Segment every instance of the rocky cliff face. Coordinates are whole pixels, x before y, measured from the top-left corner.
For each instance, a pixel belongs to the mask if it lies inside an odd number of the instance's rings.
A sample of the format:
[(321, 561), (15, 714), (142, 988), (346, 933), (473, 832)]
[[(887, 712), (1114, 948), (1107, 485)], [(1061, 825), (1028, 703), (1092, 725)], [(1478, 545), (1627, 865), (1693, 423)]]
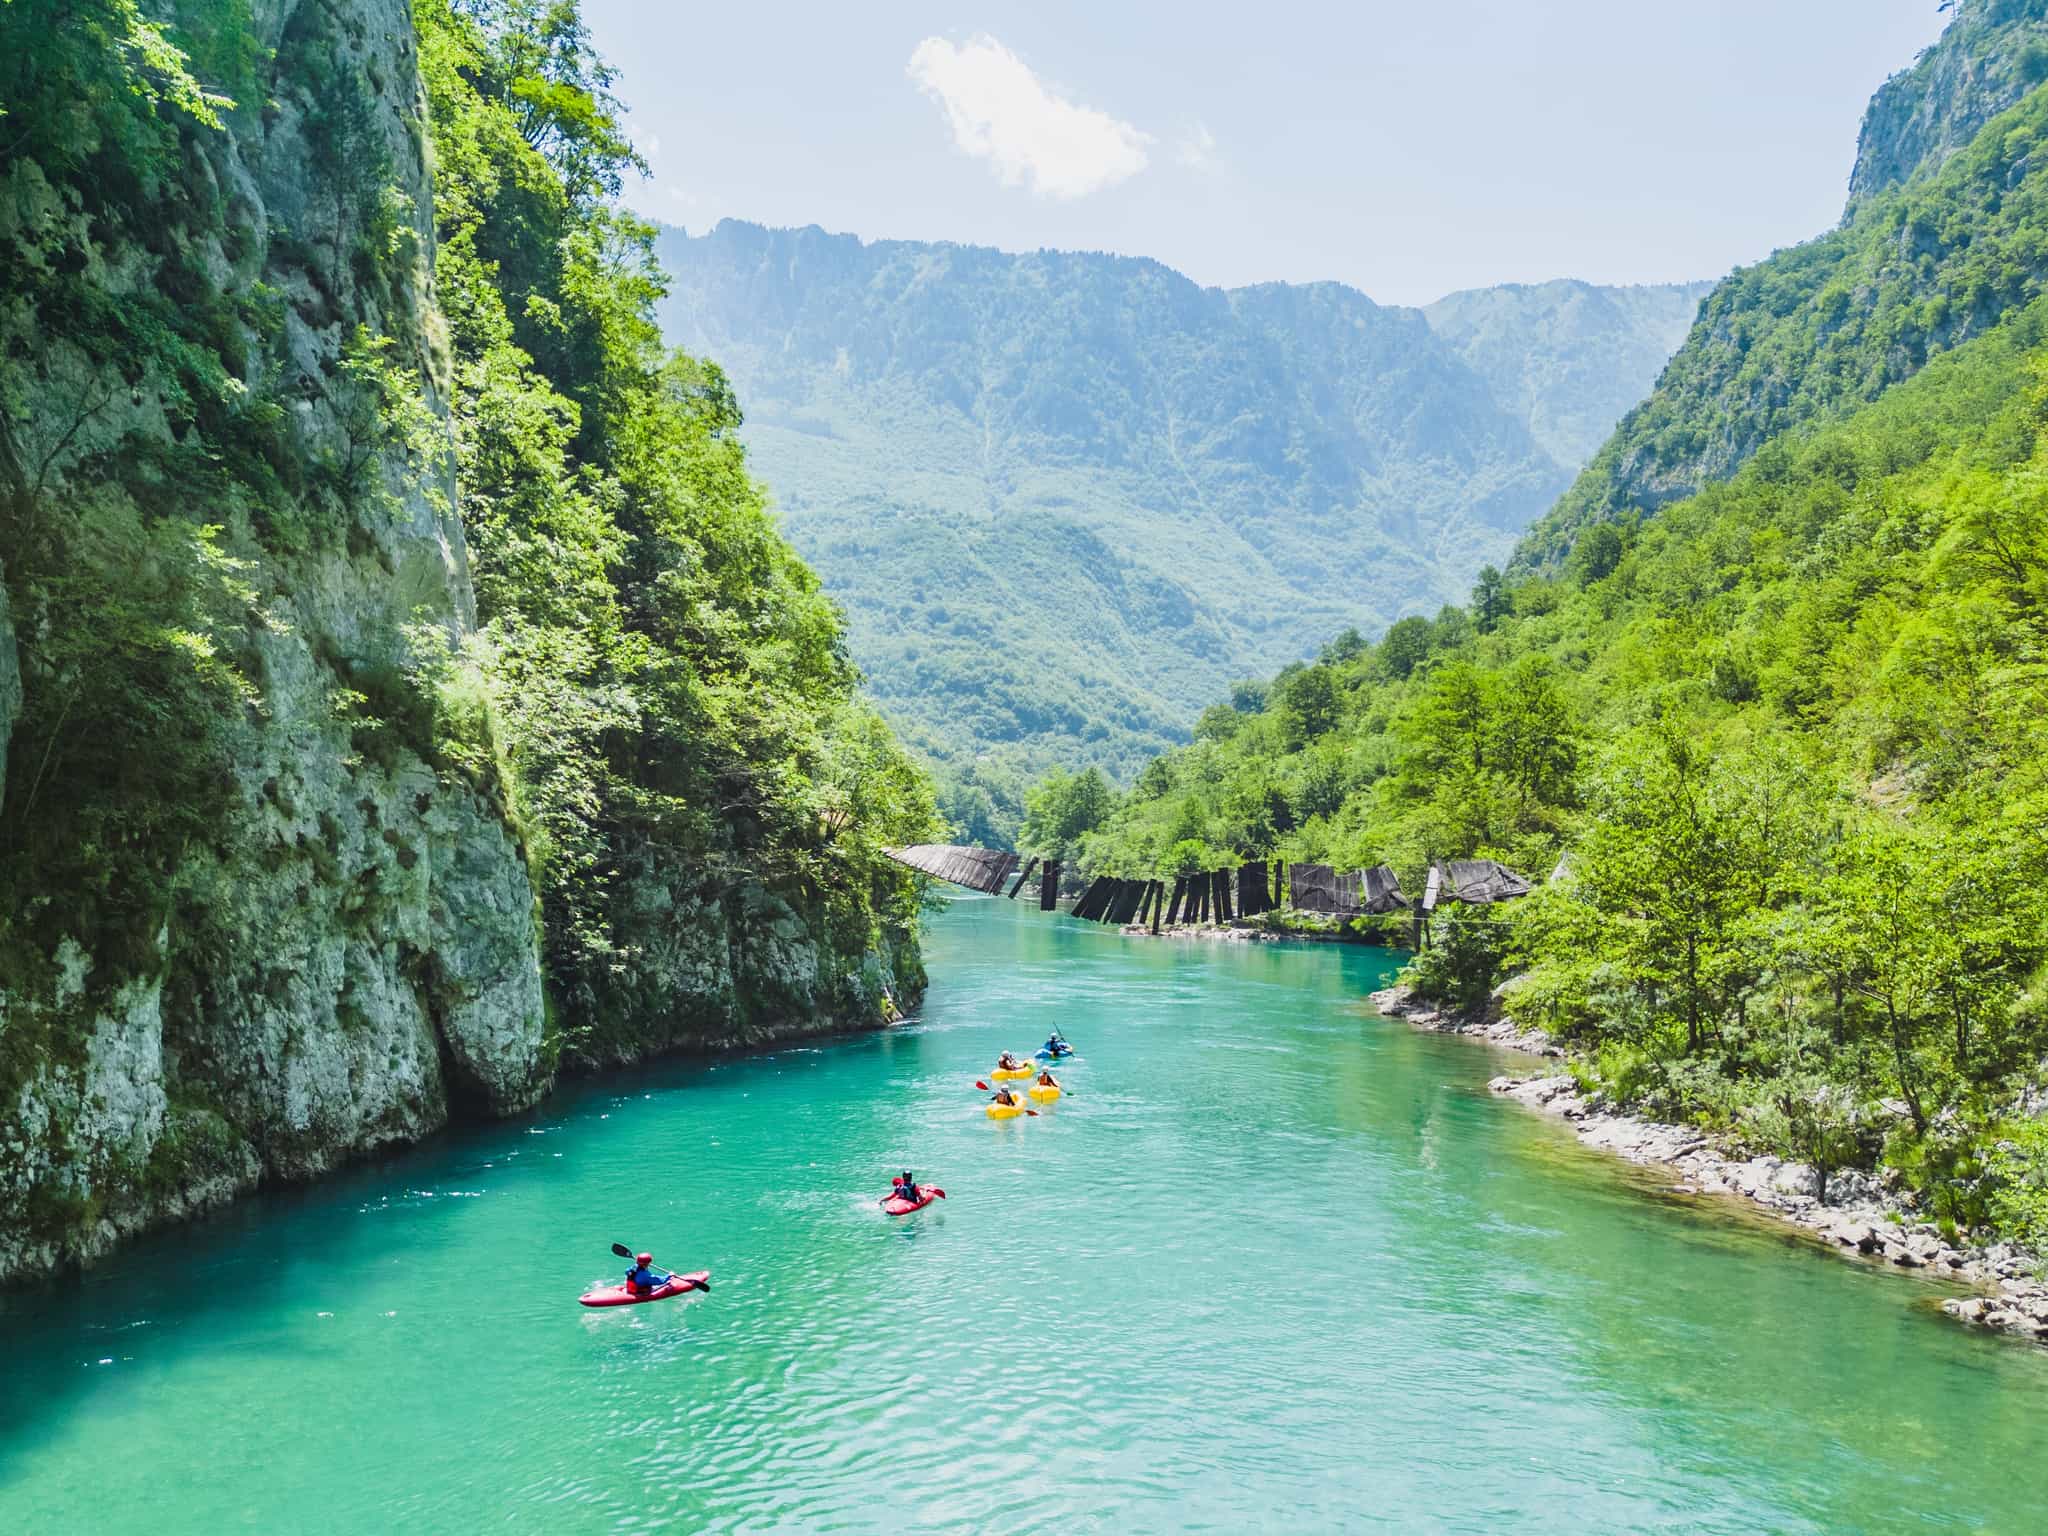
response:
[(1938, 168), (1967, 145), (1990, 119), (2017, 103), (2027, 92), (2048, 79), (2048, 0), (1959, 0), (1956, 17), (1940, 39), (1913, 68), (1894, 76), (1874, 95), (1863, 122), (1849, 192), (1850, 211), (1867, 198)]
[(2039, 148), (2048, 135), (2048, 94), (2033, 87), (2048, 74), (2048, 0), (1970, 0), (1935, 47), (1881, 89), (1868, 112), (1849, 211), (1839, 227), (1729, 275), (1700, 305), (1696, 323), (1649, 396), (1630, 413), (1557, 505), (1534, 524), (1515, 553), (1514, 570), (1552, 567), (1568, 554), (1579, 530), (1591, 522), (1641, 517), (1733, 474), (1772, 439), (1877, 396), (1922, 369), (1932, 357), (1993, 329), (2048, 289), (2048, 255), (2039, 239), (2048, 168)]
[(625, 861), (613, 888), (612, 925), (627, 955), (591, 1018), (582, 1022), (566, 1045), (572, 1065), (598, 1067), (628, 1064), (653, 1054), (689, 1048), (758, 1046), (794, 1036), (873, 1022), (883, 1015), (885, 995), (904, 1002), (922, 995), (926, 980), (917, 946), (901, 935), (838, 932), (822, 906), (799, 908), (788, 899), (751, 882), (725, 892), (708, 891), (686, 874), (659, 868), (645, 858)]
[[(80, 562), (93, 560), (85, 528), (211, 525), (247, 618), (223, 643), (249, 691), (209, 739), (217, 808), (159, 863), (160, 894), (56, 884), (18, 866), (0, 923), (0, 1280), (94, 1258), (131, 1231), (430, 1132), (456, 1113), (508, 1114), (530, 1105), (550, 1086), (565, 1042), (546, 1028), (533, 885), (500, 786), (438, 753), (423, 658), (474, 627), (474, 605), (446, 449), (446, 359), (431, 289), (433, 210), (412, 18), (407, 0), (255, 0), (243, 104), (216, 131), (184, 130), (178, 156), (127, 227), (101, 208), (79, 169), (18, 154), (0, 164), (0, 257), (31, 278), (25, 304), (0, 307), (10, 528), (76, 519)], [(881, 986), (916, 991), (916, 951), (821, 931), (765, 893), (710, 910), (677, 901), (653, 870), (623, 883), (621, 900), (646, 905), (641, 989), (583, 1058), (618, 1062), (681, 1045), (721, 1045), (875, 1019)], [(0, 557), (0, 784), (12, 837), (47, 805), (114, 811), (138, 789), (70, 773), (63, 700), (89, 687), (86, 661), (47, 640), (71, 621), (54, 561), (24, 562), (27, 532)], [(117, 306), (177, 283), (224, 317), (208, 336), (265, 436), (255, 468), (234, 456), (249, 422), (195, 412), (166, 371), (77, 328), (72, 309), (39, 299), (61, 290)], [(30, 725), (57, 743), (24, 768)], [(165, 464), (183, 466), (162, 506), (153, 500)], [(402, 416), (403, 432), (377, 430), (365, 409)], [(167, 638), (216, 660), (204, 635)], [(149, 727), (138, 721), (132, 762), (147, 758)]]
[[(69, 891), (40, 891), (47, 915), (0, 971), (0, 1276), (97, 1254), (127, 1230), (275, 1177), (301, 1177), (442, 1124), (455, 1100), (503, 1113), (530, 1104), (549, 1081), (531, 891), (517, 838), (481, 789), (430, 765), (412, 743), (364, 752), (335, 695), (402, 672), (411, 624), (459, 635), (473, 620), (464, 549), (445, 471), (384, 448), (376, 494), (354, 507), (340, 539), (294, 550), (229, 495), (200, 515), (219, 519), (263, 606), (242, 661), (260, 692), (229, 741), (227, 816), (204, 845), (189, 846), (171, 874), (178, 893), (153, 933), (104, 923)], [(166, 209), (169, 238), (201, 243), (198, 259), (231, 297), (281, 295), (272, 336), (239, 336), (246, 387), (295, 399), (294, 447), (315, 461), (360, 438), (342, 358), (360, 328), (421, 359), (433, 411), (428, 183), (409, 9), (403, 0), (344, 6), (313, 0), (268, 0), (253, 15), (261, 45), (276, 54), (264, 108), (236, 111), (223, 132), (194, 135), (184, 177), (210, 182), (225, 215), (213, 221)], [(89, 252), (113, 301), (161, 279), (156, 253), (106, 238), (32, 160), (7, 166), (8, 241), (33, 256)], [(122, 494), (95, 483), (105, 462), (177, 440), (165, 381), (146, 372), (49, 459), (48, 494)], [(370, 87), (346, 97), (355, 157), (387, 169), (404, 254), (394, 270), (372, 279), (337, 226), (362, 204), (347, 158), (332, 153), (338, 81)], [(29, 418), (91, 395), (96, 377), (116, 371), (46, 318), (23, 326), (44, 360), (24, 386)], [(25, 687), (62, 690), (70, 681), (24, 646)], [(0, 646), (0, 722), (14, 715), (12, 649)]]

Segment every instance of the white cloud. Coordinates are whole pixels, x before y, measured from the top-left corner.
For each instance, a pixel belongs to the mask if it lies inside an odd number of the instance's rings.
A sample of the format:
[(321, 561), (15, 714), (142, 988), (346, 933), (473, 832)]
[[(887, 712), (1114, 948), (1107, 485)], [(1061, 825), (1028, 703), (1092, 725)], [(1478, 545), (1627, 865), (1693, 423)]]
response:
[(1217, 153), (1217, 141), (1205, 124), (1196, 121), (1183, 131), (1176, 145), (1176, 158), (1181, 165), (1200, 171), (1212, 171), (1220, 168), (1221, 161)]
[(1151, 136), (1097, 109), (1080, 106), (1048, 89), (1022, 60), (992, 37), (981, 36), (961, 46), (933, 36), (921, 42), (910, 57), (907, 73), (945, 111), (956, 145), (970, 155), (989, 161), (1005, 185), (1028, 185), (1035, 194), (1073, 199), (1112, 186), (1144, 170)]

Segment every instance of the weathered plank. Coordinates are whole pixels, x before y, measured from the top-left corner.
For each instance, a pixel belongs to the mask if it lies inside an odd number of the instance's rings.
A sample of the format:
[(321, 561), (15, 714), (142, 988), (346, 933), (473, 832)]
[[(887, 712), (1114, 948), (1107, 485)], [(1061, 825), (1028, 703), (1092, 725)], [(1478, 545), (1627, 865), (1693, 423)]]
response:
[(1534, 882), (1495, 860), (1448, 860), (1444, 863), (1446, 894), (1462, 902), (1473, 904), (1489, 904), (1528, 895), (1534, 888)]
[(907, 847), (884, 849), (886, 856), (919, 872), (986, 894), (999, 894), (1004, 881), (1017, 867), (1018, 855), (1011, 852), (955, 845), (912, 845)]

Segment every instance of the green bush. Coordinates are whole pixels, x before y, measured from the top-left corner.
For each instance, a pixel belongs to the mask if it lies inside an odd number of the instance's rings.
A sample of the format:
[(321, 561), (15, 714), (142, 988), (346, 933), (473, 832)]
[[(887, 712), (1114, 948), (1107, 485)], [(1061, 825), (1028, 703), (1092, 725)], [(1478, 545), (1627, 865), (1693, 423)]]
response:
[(1505, 940), (1505, 925), (1491, 916), (1457, 912), (1438, 918), (1432, 942), (1414, 956), (1404, 974), (1418, 995), (1466, 1015), (1483, 1014), (1501, 977)]

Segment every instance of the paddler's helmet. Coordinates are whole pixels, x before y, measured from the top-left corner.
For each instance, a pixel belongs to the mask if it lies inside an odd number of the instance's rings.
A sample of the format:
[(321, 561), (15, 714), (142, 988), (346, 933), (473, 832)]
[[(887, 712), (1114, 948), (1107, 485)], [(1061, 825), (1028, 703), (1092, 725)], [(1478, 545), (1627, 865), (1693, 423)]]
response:
[(636, 1262), (641, 1266), (650, 1266), (652, 1263), (652, 1254), (644, 1252), (636, 1255)]

